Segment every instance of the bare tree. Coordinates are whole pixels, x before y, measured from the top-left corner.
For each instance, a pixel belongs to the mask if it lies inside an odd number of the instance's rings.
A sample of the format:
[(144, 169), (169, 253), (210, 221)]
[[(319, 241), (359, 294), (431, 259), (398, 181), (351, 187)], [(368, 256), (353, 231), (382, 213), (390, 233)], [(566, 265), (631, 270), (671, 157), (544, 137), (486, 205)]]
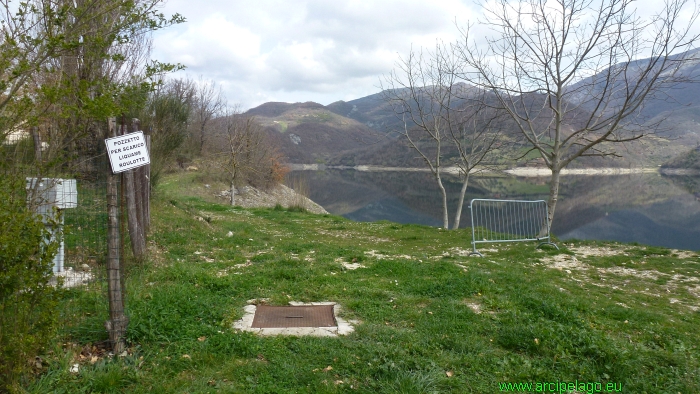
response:
[(396, 132), (416, 152), (429, 168), (439, 187), (443, 214), (443, 228), (449, 228), (449, 217), (446, 192), (442, 173), (446, 164), (455, 164), (462, 184), (452, 227), (458, 228), (470, 175), (497, 149), (502, 145), (501, 130), (497, 125), (500, 117), (499, 112), (487, 107), (485, 100), (479, 99), (486, 93), (459, 82), (459, 61), (453, 48), (438, 44), (434, 52), (427, 53), (411, 51), (407, 58), (398, 60), (395, 70), (384, 79), (382, 89), (384, 97), (403, 124), (403, 129)]
[(210, 148), (214, 165), (220, 169), (230, 187), (230, 204), (235, 206), (235, 185), (260, 182), (263, 186), (270, 183), (277, 183), (282, 180), (286, 172), (279, 164), (279, 158), (274, 147), (269, 142), (264, 131), (255, 118), (242, 115), (237, 108), (226, 108), (225, 115), (217, 120), (220, 125), (220, 129), (213, 147)]
[(463, 81), (492, 93), (498, 108), (504, 109), (531, 149), (537, 151), (551, 171), (549, 202), (549, 225), (553, 219), (558, 196), (561, 171), (575, 159), (585, 156), (616, 156), (616, 144), (636, 140), (657, 129), (658, 124), (652, 124), (640, 115), (640, 110), (652, 100), (661, 98), (667, 90), (687, 79), (680, 70), (685, 65), (697, 58), (694, 52), (683, 52), (693, 48), (699, 36), (690, 34), (690, 27), (698, 18), (698, 8), (687, 0), (666, 0), (663, 8), (646, 21), (637, 15), (633, 0), (522, 0), (518, 1), (498, 0), (483, 5), (485, 19), (480, 23), (493, 31), (494, 35), (477, 45), (470, 35), (471, 26), (463, 30), (463, 38), (456, 46), (463, 66), (459, 76)]
[(210, 133), (209, 127), (213, 119), (220, 115), (227, 105), (220, 88), (216, 86), (216, 83), (212, 81), (204, 81), (201, 77), (196, 84), (194, 93), (192, 109), (192, 125), (198, 140), (198, 153), (202, 154), (206, 143)]
[(462, 181), (462, 185), (459, 196), (457, 208), (454, 216), (453, 229), (459, 228), (465, 195), (468, 185), (470, 175), (485, 170), (492, 169), (491, 162), (497, 152), (502, 159), (510, 156), (512, 145), (508, 143), (505, 131), (507, 127), (505, 113), (497, 108), (489, 107), (488, 93), (474, 89), (461, 88), (456, 92), (459, 98), (461, 90), (469, 95), (462, 99), (463, 103), (452, 117), (454, 124), (448, 128), (451, 146), (455, 148), (459, 158), (454, 162), (459, 170), (459, 175)]

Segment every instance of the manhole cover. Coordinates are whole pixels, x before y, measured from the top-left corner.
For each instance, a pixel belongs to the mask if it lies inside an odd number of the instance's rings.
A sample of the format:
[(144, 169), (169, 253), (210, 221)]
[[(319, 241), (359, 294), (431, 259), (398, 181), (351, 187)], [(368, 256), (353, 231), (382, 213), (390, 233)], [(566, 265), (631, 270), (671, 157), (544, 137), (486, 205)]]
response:
[(258, 305), (256, 309), (251, 328), (275, 328), (298, 327), (333, 327), (337, 326), (333, 311), (333, 305), (286, 306), (274, 306)]

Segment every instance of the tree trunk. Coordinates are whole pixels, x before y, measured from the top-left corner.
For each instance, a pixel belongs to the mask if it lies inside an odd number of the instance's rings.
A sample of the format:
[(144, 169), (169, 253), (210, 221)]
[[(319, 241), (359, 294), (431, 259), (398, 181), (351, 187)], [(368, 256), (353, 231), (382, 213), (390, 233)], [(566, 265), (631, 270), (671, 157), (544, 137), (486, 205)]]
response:
[(236, 168), (234, 165), (234, 171), (232, 171), (232, 175), (230, 185), (230, 200), (231, 206), (235, 206), (235, 184), (236, 172)]
[[(133, 176), (135, 201), (138, 226), (140, 232), (139, 239), (143, 238), (144, 249), (145, 251), (145, 239), (146, 235), (145, 226), (145, 213), (146, 187), (146, 181), (145, 166), (141, 166), (132, 170)], [(132, 118), (132, 132), (135, 133), (140, 129), (140, 121), (136, 118)]]
[(453, 229), (457, 229), (459, 228), (461, 216), (465, 194), (468, 186), (469, 178), (469, 173), (468, 171), (463, 182), (459, 197), (457, 209), (453, 225)]
[(42, 154), (41, 139), (40, 135), (38, 131), (38, 127), (35, 126), (31, 128), (31, 132), (33, 139), (34, 143), (35, 155), (35, 160), (38, 164), (42, 162)]
[[(140, 187), (143, 185), (139, 182), (138, 172), (139, 168), (123, 172), (124, 177), (127, 211), (129, 236), (133, 254), (137, 261), (141, 261), (144, 259), (146, 250), (145, 235), (143, 227), (143, 211), (142, 206), (139, 200), (140, 194)], [(125, 125), (122, 126), (126, 132)], [(134, 126), (137, 123), (133, 122)]]
[(201, 156), (203, 152), (203, 148), (205, 144), (205, 134), (204, 136), (205, 131), (205, 127), (201, 125), (200, 130), (200, 140), (199, 153)]
[[(118, 192), (117, 194), (117, 176), (108, 169), (107, 182), (108, 229), (108, 255), (107, 262), (108, 284), (108, 295), (110, 320), (105, 322), (105, 326), (108, 331), (111, 344), (115, 354), (121, 353), (125, 347), (125, 335), (128, 323), (128, 319), (124, 313), (124, 306), (121, 279), (120, 248), (119, 221)], [(110, 132), (111, 136), (116, 136), (116, 121), (111, 117), (109, 124)]]
[(124, 172), (124, 177), (126, 189), (127, 217), (128, 215), (128, 226), (131, 246), (135, 258), (140, 261), (145, 257), (145, 241), (140, 222), (139, 224), (138, 211), (136, 197), (134, 173), (132, 169)]
[(436, 179), (441, 192), (442, 197), (443, 213), (443, 229), (449, 229), (449, 222), (447, 202), (446, 191), (442, 182), (442, 180), (438, 170), (436, 173)]
[(559, 187), (561, 170), (557, 164), (553, 163), (552, 169), (552, 173), (550, 181), (550, 193), (548, 203), (548, 209), (547, 228), (543, 228), (540, 232), (540, 236), (545, 236), (547, 232), (551, 229), (555, 210), (558, 199)]

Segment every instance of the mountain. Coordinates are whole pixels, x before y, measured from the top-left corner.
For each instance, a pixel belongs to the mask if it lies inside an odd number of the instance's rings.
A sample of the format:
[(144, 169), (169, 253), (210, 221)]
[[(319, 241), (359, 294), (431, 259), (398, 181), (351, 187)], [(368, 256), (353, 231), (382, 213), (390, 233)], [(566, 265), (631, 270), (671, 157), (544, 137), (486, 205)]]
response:
[(665, 163), (662, 167), (664, 169), (687, 169), (700, 170), (700, 143), (696, 147), (680, 155), (679, 155)]
[(374, 130), (353, 119), (338, 115), (320, 104), (312, 102), (300, 103), (289, 103), (269, 102), (248, 110), (245, 115), (254, 116), (257, 120), (266, 130), (272, 142), (279, 146), (282, 154), (286, 156), (288, 163), (311, 163), (326, 162), (330, 157), (349, 151), (361, 149), (380, 139), (380, 135)]
[[(696, 49), (673, 55), (668, 58), (671, 63), (683, 61), (682, 65), (676, 70), (670, 70), (661, 74), (660, 79), (669, 78), (667, 86), (663, 91), (653, 92), (642, 106), (633, 114), (635, 123), (641, 127), (658, 126), (654, 131), (653, 136), (635, 152), (626, 152), (626, 156), (631, 157), (639, 156), (646, 161), (651, 160), (656, 164), (660, 164), (686, 151), (688, 147), (697, 145), (700, 141), (700, 49)], [(571, 85), (568, 90), (569, 100), (584, 109), (593, 110), (592, 106), (596, 103), (595, 97), (602, 95), (605, 89), (614, 92), (626, 92), (622, 82), (614, 84), (612, 89), (606, 86), (608, 73), (613, 74), (623, 69), (627, 78), (635, 80), (636, 74), (648, 67), (650, 59), (641, 59), (628, 63), (621, 63)], [(618, 95), (612, 94), (607, 106), (613, 108), (617, 107), (625, 97), (623, 93)]]
[[(416, 153), (392, 132), (403, 128), (403, 124), (384, 97), (388, 94), (384, 91), (350, 101), (338, 101), (325, 106), (314, 102), (298, 103), (269, 102), (249, 110), (246, 114), (255, 116), (267, 128), (272, 140), (277, 142), (290, 163), (311, 163), (320, 162), (337, 165), (358, 165), (367, 164), (391, 166), (424, 166)], [(688, 151), (689, 147), (700, 145), (700, 83), (700, 59), (688, 62), (674, 75), (684, 79), (662, 94), (657, 94), (637, 112), (636, 116), (649, 124), (660, 123), (660, 129), (641, 140), (616, 146), (616, 150), (623, 158), (580, 158), (571, 163), (573, 167), (599, 167), (656, 166), (670, 161)], [(591, 108), (587, 108), (586, 98), (599, 93), (602, 86), (594, 82), (603, 79), (604, 71), (571, 85), (568, 100), (579, 108), (570, 126), (575, 127), (586, 119)], [(522, 99), (540, 108), (544, 96), (537, 93), (530, 93)], [(476, 88), (461, 83), (459, 87), (464, 96), (478, 92)], [(681, 56), (700, 56), (700, 50), (674, 56), (673, 60)], [(540, 125), (545, 128), (550, 118), (544, 111)], [(513, 126), (508, 128), (513, 142), (519, 139)], [(642, 66), (646, 60), (639, 60), (630, 64), (631, 69)], [(445, 164), (449, 164), (454, 153), (447, 149)], [(532, 163), (542, 165), (536, 158)], [(522, 160), (519, 165), (527, 163)]]
[(328, 105), (327, 109), (338, 115), (353, 119), (379, 132), (386, 132), (401, 124), (401, 122), (394, 113), (390, 105), (385, 102), (382, 92), (346, 102), (344, 101), (338, 101)]

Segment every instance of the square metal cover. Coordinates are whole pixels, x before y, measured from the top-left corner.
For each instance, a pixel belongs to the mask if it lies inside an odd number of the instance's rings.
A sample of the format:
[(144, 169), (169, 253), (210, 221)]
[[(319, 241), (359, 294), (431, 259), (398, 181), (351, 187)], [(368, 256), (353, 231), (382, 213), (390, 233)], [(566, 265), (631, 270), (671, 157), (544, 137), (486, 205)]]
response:
[(333, 311), (333, 305), (315, 305), (293, 306), (276, 306), (258, 305), (256, 309), (251, 328), (276, 328), (299, 327), (333, 327), (337, 326)]

